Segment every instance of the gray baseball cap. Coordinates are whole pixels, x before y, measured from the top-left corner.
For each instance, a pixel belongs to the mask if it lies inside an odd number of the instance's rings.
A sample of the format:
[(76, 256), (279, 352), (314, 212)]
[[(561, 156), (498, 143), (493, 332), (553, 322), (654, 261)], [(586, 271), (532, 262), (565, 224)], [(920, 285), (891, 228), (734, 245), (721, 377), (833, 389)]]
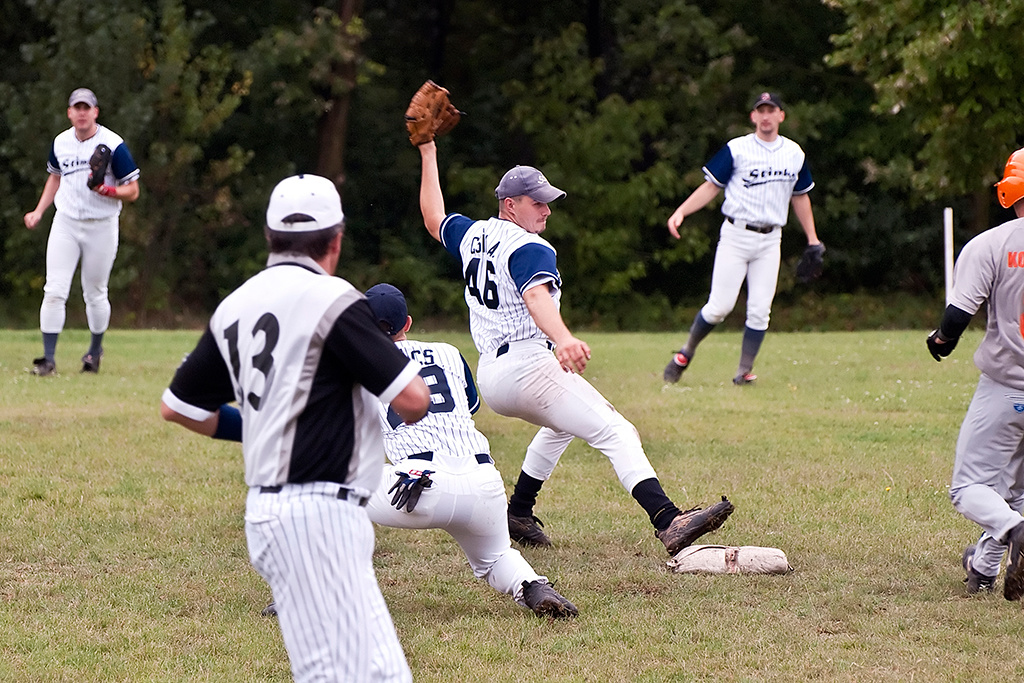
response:
[(365, 294), (371, 309), (378, 322), (383, 324), (382, 328), (387, 326), (386, 334), (392, 337), (398, 334), (405, 326), (408, 314), (406, 301), (404, 295), (399, 289), (388, 283), (380, 283), (367, 290)]
[(89, 88), (78, 88), (73, 91), (69, 98), (68, 106), (72, 107), (78, 103), (85, 103), (92, 107), (98, 106), (98, 102), (94, 93)]
[(498, 199), (526, 195), (539, 202), (548, 203), (566, 196), (565, 192), (551, 185), (541, 172), (534, 167), (517, 165), (505, 173), (495, 190), (495, 195)]
[(303, 174), (283, 179), (272, 191), (266, 214), (267, 227), (271, 230), (282, 232), (311, 232), (330, 228), (342, 223), (344, 219), (340, 196), (333, 182), (324, 177), (310, 174)]

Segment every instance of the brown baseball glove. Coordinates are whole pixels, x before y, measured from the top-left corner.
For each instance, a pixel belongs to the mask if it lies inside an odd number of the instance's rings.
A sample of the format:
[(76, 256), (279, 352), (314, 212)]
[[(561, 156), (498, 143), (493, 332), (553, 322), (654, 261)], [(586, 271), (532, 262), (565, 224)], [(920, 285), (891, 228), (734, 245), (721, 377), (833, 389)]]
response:
[(451, 131), (464, 114), (451, 104), (448, 90), (439, 86), (431, 80), (427, 80), (413, 96), (405, 114), (405, 119), (410, 141), (414, 146), (419, 146)]

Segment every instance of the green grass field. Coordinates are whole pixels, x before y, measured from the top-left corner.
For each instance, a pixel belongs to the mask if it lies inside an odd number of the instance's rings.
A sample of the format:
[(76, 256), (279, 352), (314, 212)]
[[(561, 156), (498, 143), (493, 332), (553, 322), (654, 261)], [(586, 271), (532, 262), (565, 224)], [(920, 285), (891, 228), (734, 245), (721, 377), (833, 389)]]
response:
[[(523, 552), (580, 609), (580, 618), (569, 623), (542, 621), (474, 578), (454, 542), (441, 532), (378, 529), (377, 575), (417, 681), (959, 681), (1024, 679), (1024, 610), (1000, 596), (965, 597), (959, 556), (977, 530), (953, 510), (947, 494), (955, 440), (978, 375), (970, 359), (981, 332), (970, 330), (951, 359), (936, 364), (925, 351), (923, 331), (768, 334), (753, 387), (732, 387), (740, 334), (720, 331), (707, 339), (679, 385), (664, 386), (660, 373), (680, 334), (584, 334), (595, 354), (586, 376), (636, 425), (667, 491), (681, 507), (706, 504), (727, 493), (738, 510), (707, 542), (780, 547), (796, 571), (786, 576), (689, 576), (667, 572), (664, 552), (642, 511), (620, 486), (603, 455), (574, 442), (543, 491), (537, 511), (556, 547)], [(207, 440), (158, 419), (160, 394), (199, 332), (111, 331), (100, 375), (78, 374), (88, 333), (78, 330), (61, 335), (57, 378), (35, 378), (27, 370), (40, 345), (38, 332), (0, 330), (0, 681), (284, 681), (290, 675), (276, 621), (259, 616), (270, 592), (248, 564), (242, 522), (245, 491), (238, 445)], [(477, 417), (510, 490), (534, 427), (483, 410)], [(458, 345), (476, 365), (468, 334), (429, 334)]]

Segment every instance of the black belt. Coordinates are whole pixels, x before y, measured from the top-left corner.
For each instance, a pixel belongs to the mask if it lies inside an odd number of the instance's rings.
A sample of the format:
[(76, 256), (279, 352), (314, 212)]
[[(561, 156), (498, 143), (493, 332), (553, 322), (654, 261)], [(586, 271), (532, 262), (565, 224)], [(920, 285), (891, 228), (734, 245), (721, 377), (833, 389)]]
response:
[[(503, 355), (509, 351), (509, 342), (505, 342), (505, 343), (498, 347), (496, 351), (495, 357), (499, 357)], [(555, 347), (551, 341), (546, 341), (547, 346), (550, 351)]]
[[(365, 507), (369, 501), (369, 497), (357, 497), (348, 489), (344, 488), (340, 488), (337, 493), (337, 499), (342, 500), (349, 500), (350, 495), (352, 495), (352, 502), (356, 503), (361, 507)], [(260, 486), (260, 494), (277, 494), (282, 490), (282, 486), (278, 485), (279, 486)]]
[[(423, 452), (409, 455), (406, 459), (412, 459), (432, 461), (433, 457), (433, 452)], [(494, 462), (492, 457), (486, 453), (481, 453), (474, 456), (476, 460), (479, 464), (493, 464)]]
[[(745, 223), (744, 228), (751, 231), (761, 234), (769, 234), (775, 230), (778, 226), (769, 225), (767, 226), (757, 226)], [(725, 215), (725, 219), (729, 222), (735, 224), (734, 218)]]

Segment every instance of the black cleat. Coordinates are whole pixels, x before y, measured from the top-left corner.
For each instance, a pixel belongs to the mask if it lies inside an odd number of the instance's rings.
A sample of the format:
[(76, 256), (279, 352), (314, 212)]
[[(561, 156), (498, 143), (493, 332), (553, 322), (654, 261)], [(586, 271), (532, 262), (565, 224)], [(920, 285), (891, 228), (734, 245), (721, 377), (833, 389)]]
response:
[(1021, 522), (1009, 532), (1007, 538), (1008, 556), (1004, 581), (1004, 598), (1012, 601), (1019, 600), (1024, 594), (1024, 522)]
[(665, 382), (674, 383), (678, 382), (684, 370), (686, 370), (690, 362), (690, 358), (685, 355), (682, 351), (678, 351), (664, 369), (663, 378)]
[(56, 375), (56, 367), (54, 362), (44, 357), (33, 359), (33, 367), (31, 371), (34, 375), (42, 377)]
[(966, 592), (971, 595), (986, 592), (992, 592), (997, 577), (984, 575), (974, 570), (971, 563), (977, 546), (972, 544), (965, 549), (962, 558), (962, 566), (966, 573), (964, 581), (966, 588)]
[(82, 356), (81, 360), (83, 365), (81, 371), (83, 373), (98, 373), (102, 356), (102, 350), (98, 355), (94, 356), (92, 354), (88, 353)]
[(523, 599), (527, 606), (539, 617), (547, 616), (553, 619), (566, 619), (578, 616), (578, 609), (569, 601), (562, 596), (550, 585), (538, 580), (530, 582), (523, 581)]
[(656, 536), (664, 544), (669, 554), (674, 556), (681, 550), (689, 546), (701, 536), (716, 530), (721, 527), (735, 509), (733, 504), (723, 495), (721, 501), (705, 508), (694, 508), (681, 513), (675, 517), (666, 529), (654, 532)]
[(549, 539), (541, 529), (543, 524), (537, 516), (521, 517), (508, 514), (508, 525), (510, 538), (524, 546), (548, 547), (552, 545)]

